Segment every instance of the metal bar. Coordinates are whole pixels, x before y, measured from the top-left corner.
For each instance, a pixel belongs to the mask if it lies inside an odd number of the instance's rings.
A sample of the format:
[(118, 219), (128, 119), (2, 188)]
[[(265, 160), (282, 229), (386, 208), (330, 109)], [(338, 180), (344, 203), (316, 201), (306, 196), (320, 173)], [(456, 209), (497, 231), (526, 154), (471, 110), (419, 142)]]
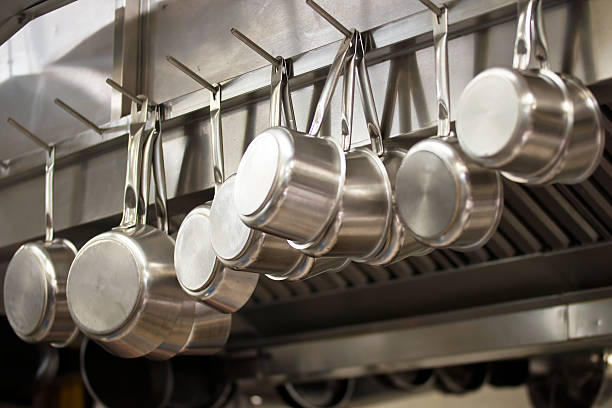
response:
[(431, 10), (436, 16), (440, 17), (442, 14), (442, 8), (439, 7), (434, 3), (430, 0), (419, 0), (422, 4)]
[(139, 106), (141, 106), (143, 102), (144, 101), (126, 90), (119, 84), (113, 80), (107, 77), (106, 82), (106, 83), (114, 89), (122, 94), (134, 102)]
[(102, 129), (75, 110), (60, 99), (56, 98), (53, 102), (69, 114), (93, 130), (97, 133), (101, 135), (103, 133), (103, 129)]
[(316, 12), (327, 21), (335, 28), (339, 31), (346, 37), (350, 37), (353, 33), (343, 25), (320, 6), (312, 0), (306, 0), (306, 4), (312, 8)]
[(279, 60), (270, 54), (262, 48), (255, 43), (250, 39), (235, 28), (231, 28), (230, 32), (239, 40), (265, 59), (270, 63), (275, 65), (279, 63)]
[(209, 90), (210, 92), (215, 93), (217, 89), (213, 85), (197, 74), (175, 58), (171, 56), (166, 56), (166, 60), (181, 71), (199, 84), (203, 87)]
[(41, 139), (39, 138), (11, 117), (10, 116), (7, 120), (8, 123), (14, 127), (24, 135), (30, 139), (39, 146), (48, 152), (52, 151), (52, 147)]

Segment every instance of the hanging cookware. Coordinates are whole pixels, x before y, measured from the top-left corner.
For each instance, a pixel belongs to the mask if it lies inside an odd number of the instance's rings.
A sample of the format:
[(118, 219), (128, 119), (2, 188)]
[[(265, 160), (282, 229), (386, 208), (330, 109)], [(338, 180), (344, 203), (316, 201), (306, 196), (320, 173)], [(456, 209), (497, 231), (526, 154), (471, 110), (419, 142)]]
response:
[(438, 136), (416, 143), (408, 152), (402, 161), (396, 177), (396, 202), (401, 219), (413, 235), (423, 243), (432, 247), (450, 247), (454, 249), (466, 251), (480, 247), (485, 244), (495, 231), (500, 220), (503, 207), (503, 191), (500, 177), (497, 172), (480, 166), (468, 158), (461, 150), (451, 130), (450, 121), (448, 78), (447, 25), (448, 9), (442, 8), (439, 16), (434, 15), (433, 31), (436, 66), (436, 84), (438, 112)]
[(76, 247), (69, 240), (54, 237), (53, 212), (53, 199), (55, 156), (55, 146), (49, 146), (9, 117), (9, 123), (17, 127), (20, 131), (46, 150), (47, 156), (45, 171), (45, 220), (46, 224), (44, 241), (26, 243), (19, 248), (9, 263), (6, 272), (4, 284), (4, 307), (10, 325), (19, 338), (27, 342), (50, 342), (57, 347), (62, 347), (71, 343), (78, 335), (78, 331), (68, 311), (66, 297), (66, 282), (70, 266), (77, 252)]
[[(205, 344), (216, 350), (226, 342), (232, 317), (226, 313), (217, 312), (190, 298), (182, 291), (176, 279), (173, 262), (174, 240), (165, 232), (146, 224), (146, 218), (149, 193), (150, 169), (156, 134), (148, 110), (148, 101), (144, 99), (138, 112), (136, 102), (132, 104), (128, 138), (128, 154), (124, 200), (123, 217), (119, 227), (90, 239), (78, 253), (70, 269), (67, 286), (68, 306), (74, 321), (84, 334), (100, 343), (109, 351), (121, 357), (136, 357), (145, 356), (162, 359), (196, 348), (202, 352), (211, 351)], [(208, 327), (209, 338), (203, 337), (201, 330), (206, 320), (216, 327)]]
[[(353, 30), (350, 53), (344, 70), (342, 104), (343, 111), (342, 120), (342, 142), (346, 155), (346, 174), (337, 214), (322, 236), (315, 240), (304, 244), (292, 242), (293, 246), (312, 256), (344, 256), (356, 261), (366, 261), (376, 256), (386, 241), (392, 217), (392, 189), (384, 165), (378, 155), (382, 153), (382, 141), (369, 78), (365, 62), (365, 50), (364, 41), (359, 31)], [(359, 80), (363, 105), (373, 150), (369, 148), (358, 148), (350, 149), (351, 144), (355, 77), (356, 73)]]
[[(211, 209), (211, 225), (213, 232), (211, 239), (213, 248), (217, 256), (228, 266), (232, 268), (263, 273), (275, 279), (302, 279), (324, 271), (323, 264), (332, 267), (346, 264), (346, 259), (336, 259), (330, 266), (328, 262), (321, 262), (303, 254), (291, 247), (285, 239), (250, 228), (241, 219), (236, 211), (235, 196), (235, 189), (236, 177), (230, 176), (216, 194)], [(281, 57), (269, 57), (276, 62), (272, 66), (270, 110), (270, 124), (280, 130), (281, 112), (284, 111), (286, 126), (295, 127), (295, 121), (288, 82), (290, 74), (290, 62)], [(235, 35), (239, 31), (231, 29)], [(241, 33), (238, 38), (245, 37)]]
[(548, 52), (542, 19), (542, 0), (518, 0), (520, 12), (515, 43), (512, 68), (491, 68), (481, 73), (468, 84), (460, 98), (456, 123), (459, 142), (463, 150), (476, 162), (486, 167), (500, 169), (505, 177), (517, 182), (533, 184), (554, 183), (579, 183), (591, 175), (601, 159), (604, 143), (604, 133), (597, 101), (589, 90), (577, 79), (566, 74), (557, 74), (551, 70), (548, 58)]
[[(216, 256), (212, 248), (210, 219), (211, 201), (195, 208), (185, 217), (178, 231), (174, 253), (174, 263), (178, 280), (181, 286), (186, 293), (222, 311), (229, 312), (234, 312), (241, 308), (250, 298), (258, 282), (258, 274), (241, 271), (236, 271), (226, 267)], [(225, 180), (221, 116), (221, 84), (212, 85), (201, 78), (175, 59), (168, 57), (169, 61), (183, 71), (198, 79), (199, 83), (205, 85), (210, 91), (210, 136), (214, 183), (217, 192)]]
[(345, 177), (345, 162), (344, 153), (338, 143), (329, 137), (317, 137), (333, 93), (352, 43), (352, 38), (345, 38), (333, 62), (317, 104), (312, 124), (307, 134), (283, 127), (272, 127), (259, 134), (249, 145), (240, 162), (236, 177), (235, 208), (243, 222), (253, 228), (301, 243), (312, 242), (321, 236), (336, 215)]

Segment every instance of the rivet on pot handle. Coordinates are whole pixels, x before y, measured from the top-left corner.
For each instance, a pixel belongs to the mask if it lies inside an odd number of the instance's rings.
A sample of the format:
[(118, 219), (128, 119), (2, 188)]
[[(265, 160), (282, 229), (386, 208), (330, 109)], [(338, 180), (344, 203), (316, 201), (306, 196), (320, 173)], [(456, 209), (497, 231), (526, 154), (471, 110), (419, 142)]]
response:
[(521, 70), (525, 70), (534, 68), (545, 69), (550, 69), (548, 57), (548, 47), (546, 40), (542, 18), (542, 0), (517, 0), (517, 4), (519, 15), (517, 31), (515, 42), (513, 62), (513, 68)]

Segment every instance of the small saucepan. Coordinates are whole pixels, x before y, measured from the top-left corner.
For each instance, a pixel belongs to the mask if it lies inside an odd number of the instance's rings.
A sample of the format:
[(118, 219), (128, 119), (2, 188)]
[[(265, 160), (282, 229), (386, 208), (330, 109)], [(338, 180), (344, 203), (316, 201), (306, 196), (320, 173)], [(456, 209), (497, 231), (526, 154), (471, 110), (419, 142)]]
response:
[(411, 148), (403, 159), (396, 176), (396, 202), (400, 217), (413, 236), (423, 243), (434, 248), (447, 247), (467, 251), (480, 247), (485, 244), (495, 231), (500, 220), (503, 207), (503, 191), (500, 177), (497, 171), (487, 169), (470, 160), (462, 151), (451, 131), (450, 120), (448, 77), (447, 25), (448, 10), (444, 7), (440, 16), (434, 16), (434, 43), (436, 62), (436, 83), (438, 106), (438, 136), (417, 143)]
[[(107, 350), (121, 357), (138, 357), (145, 356), (163, 359), (196, 347), (197, 324), (195, 319), (202, 314), (197, 310), (205, 305), (187, 296), (177, 282), (173, 259), (174, 241), (166, 232), (145, 224), (149, 194), (150, 166), (154, 149), (155, 135), (147, 100), (143, 100), (140, 112), (136, 103), (132, 104), (128, 138), (128, 153), (122, 224), (113, 230), (94, 237), (78, 252), (70, 269), (67, 285), (68, 306), (74, 321), (84, 334), (103, 345)], [(231, 316), (217, 311), (214, 317), (221, 327), (217, 332), (223, 332), (222, 339), (215, 338), (212, 342), (223, 343), (229, 333)], [(205, 337), (199, 337), (199, 341), (206, 341)]]
[(27, 342), (48, 342), (57, 347), (69, 345), (78, 335), (78, 330), (69, 314), (66, 297), (66, 282), (70, 266), (77, 252), (76, 248), (72, 242), (61, 238), (54, 238), (53, 211), (53, 188), (55, 160), (55, 147), (46, 144), (9, 117), (9, 122), (15, 126), (38, 144), (47, 150), (47, 159), (45, 169), (45, 210), (46, 228), (44, 241), (26, 243), (19, 248), (8, 264), (4, 284), (4, 306), (9, 323), (18, 337)]
[[(250, 298), (257, 284), (259, 275), (254, 273), (233, 270), (225, 266), (216, 256), (211, 243), (211, 201), (195, 208), (185, 217), (178, 231), (174, 255), (174, 264), (176, 268), (177, 278), (181, 286), (186, 293), (222, 311), (229, 312), (234, 312), (241, 308)], [(213, 87), (210, 98), (210, 134), (213, 170), (216, 191), (219, 191), (225, 179), (221, 117), (221, 84)]]
[(512, 68), (496, 68), (488, 69), (476, 76), (466, 87), (459, 101), (457, 119), (457, 137), (462, 148), (471, 159), (484, 166), (501, 170), (505, 177), (520, 183), (539, 184), (559, 182), (568, 184), (581, 182), (593, 172), (601, 159), (604, 143), (604, 133), (598, 104), (593, 95), (578, 79), (566, 74), (557, 74), (551, 70), (548, 58), (548, 52), (542, 19), (542, 0), (520, 0), (521, 13), (519, 17)]

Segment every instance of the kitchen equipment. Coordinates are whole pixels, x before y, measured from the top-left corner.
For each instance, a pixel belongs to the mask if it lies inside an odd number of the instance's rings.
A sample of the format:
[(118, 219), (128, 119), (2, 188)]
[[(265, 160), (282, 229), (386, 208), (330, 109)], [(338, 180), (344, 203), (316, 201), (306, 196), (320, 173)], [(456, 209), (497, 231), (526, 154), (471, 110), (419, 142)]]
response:
[(285, 128), (273, 127), (266, 130), (256, 137), (249, 145), (241, 159), (236, 178), (235, 208), (243, 222), (253, 228), (301, 243), (311, 242), (321, 236), (336, 215), (345, 176), (345, 163), (344, 154), (339, 144), (329, 137), (317, 137), (319, 131), (351, 45), (351, 38), (345, 38), (333, 62), (322, 90), (308, 134)]
[(30, 132), (9, 116), (8, 122), (41, 147), (47, 152), (45, 171), (45, 236), (44, 241), (26, 243), (17, 250), (7, 267), (4, 283), (4, 307), (10, 325), (19, 338), (27, 342), (48, 342), (57, 347), (62, 347), (71, 343), (78, 335), (78, 331), (68, 312), (66, 296), (66, 282), (70, 266), (77, 252), (76, 246), (68, 240), (54, 237), (53, 198), (55, 159), (55, 146), (49, 145)]
[(488, 69), (476, 76), (466, 87), (459, 101), (457, 119), (457, 136), (462, 149), (475, 161), (484, 166), (502, 170), (504, 176), (516, 182), (538, 184), (558, 182), (567, 184), (578, 183), (586, 179), (597, 168), (603, 152), (604, 133), (598, 104), (592, 93), (576, 78), (566, 74), (557, 74), (550, 69), (546, 39), (542, 19), (542, 0), (519, 0), (520, 13), (515, 43), (512, 68), (496, 68)]
[[(229, 312), (234, 312), (241, 308), (250, 298), (257, 284), (259, 276), (254, 273), (233, 270), (227, 267), (216, 257), (211, 244), (211, 227), (210, 223), (211, 201), (195, 208), (187, 214), (178, 231), (174, 253), (174, 263), (178, 280), (181, 286), (186, 293), (222, 311)], [(167, 57), (168, 61), (209, 90), (210, 94), (210, 135), (212, 155), (213, 173), (215, 184), (215, 190), (218, 191), (225, 179), (221, 117), (221, 84), (212, 85), (178, 61), (172, 57)]]
[(366, 261), (378, 254), (387, 238), (392, 216), (392, 190), (385, 168), (377, 153), (382, 154), (378, 150), (374, 152), (368, 148), (349, 149), (351, 144), (355, 75), (358, 76), (366, 119), (372, 143), (374, 149), (380, 149), (382, 141), (365, 61), (365, 44), (360, 32), (352, 30), (350, 55), (346, 61), (343, 80), (342, 114), (342, 145), (346, 151), (346, 174), (337, 214), (323, 235), (314, 241), (303, 244), (291, 242), (293, 246), (312, 256), (345, 256), (357, 261)]
[(119, 227), (92, 238), (77, 254), (68, 275), (67, 292), (69, 310), (77, 326), (89, 337), (102, 344), (107, 350), (120, 357), (135, 357), (146, 356), (159, 359), (167, 359), (179, 353), (195, 352), (200, 353), (214, 352), (224, 344), (229, 334), (231, 315), (215, 311), (187, 296), (181, 289), (176, 279), (173, 261), (174, 241), (165, 231), (146, 225), (146, 219), (152, 156), (157, 135), (151, 122), (153, 118), (160, 121), (158, 110), (155, 115), (149, 115), (148, 99), (143, 99), (139, 111), (137, 102), (132, 103), (128, 140), (128, 154), (124, 201), (123, 217)]
[(503, 193), (500, 175), (495, 171), (484, 168), (469, 159), (461, 150), (451, 130), (450, 122), (447, 49), (447, 27), (448, 9), (442, 8), (439, 16), (435, 15), (433, 28), (436, 63), (436, 84), (438, 112), (438, 132), (436, 137), (419, 142), (411, 148), (403, 159), (396, 176), (396, 202), (399, 214), (405, 225), (418, 240), (431, 247), (450, 247), (454, 249), (466, 251), (480, 247), (485, 244), (495, 231), (500, 220), (503, 206)]

